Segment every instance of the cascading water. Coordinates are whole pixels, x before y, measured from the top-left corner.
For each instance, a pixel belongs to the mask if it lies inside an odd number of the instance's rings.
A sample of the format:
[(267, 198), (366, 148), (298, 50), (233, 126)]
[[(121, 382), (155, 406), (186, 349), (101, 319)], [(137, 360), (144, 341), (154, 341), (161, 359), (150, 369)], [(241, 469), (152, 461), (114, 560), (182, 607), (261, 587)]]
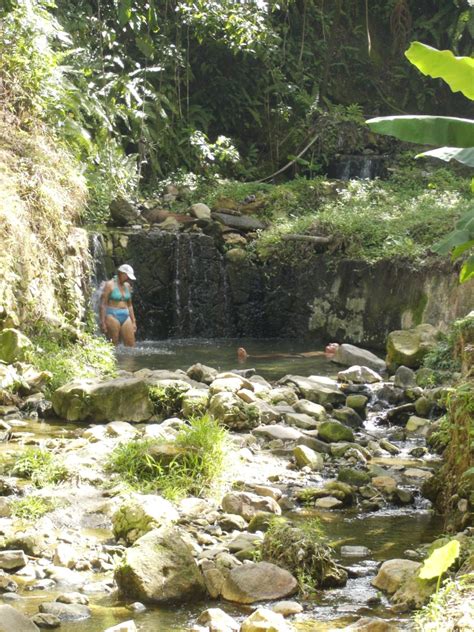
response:
[(386, 167), (385, 165), (386, 157), (378, 155), (341, 155), (328, 167), (328, 176), (339, 180), (362, 179), (373, 179), (377, 177), (383, 177), (386, 173)]
[(106, 253), (103, 236), (97, 233), (92, 233), (89, 239), (89, 245), (92, 261), (90, 282), (91, 290), (91, 306), (96, 318), (97, 327), (99, 327), (99, 306), (103, 285), (107, 278), (106, 261)]

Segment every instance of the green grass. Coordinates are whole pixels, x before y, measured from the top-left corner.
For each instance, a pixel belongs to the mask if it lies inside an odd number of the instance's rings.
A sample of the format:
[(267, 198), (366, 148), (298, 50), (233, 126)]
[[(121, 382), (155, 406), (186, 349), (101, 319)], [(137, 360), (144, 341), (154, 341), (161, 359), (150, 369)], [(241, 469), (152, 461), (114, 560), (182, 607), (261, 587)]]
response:
[[(193, 419), (179, 431), (176, 441), (172, 444), (157, 440), (146, 440), (132, 441), (121, 444), (114, 449), (107, 463), (107, 471), (116, 472), (133, 488), (143, 492), (159, 492), (164, 496), (172, 500), (191, 495), (202, 496), (211, 494), (218, 486), (225, 468), (228, 449), (228, 434), (212, 417), (205, 415)], [(176, 453), (169, 458), (161, 457), (159, 447), (164, 445), (173, 446)]]
[(11, 470), (11, 475), (29, 479), (37, 487), (44, 487), (48, 485), (55, 484), (65, 480), (68, 475), (68, 471), (59, 458), (46, 450), (34, 447), (30, 447), (17, 457)]
[(14, 517), (26, 520), (35, 520), (58, 507), (59, 503), (52, 499), (45, 498), (38, 496), (31, 496), (33, 495), (22, 498), (13, 500), (10, 505), (12, 513)]
[(84, 334), (81, 339), (74, 343), (65, 338), (54, 338), (49, 335), (44, 334), (33, 339), (37, 349), (32, 355), (31, 360), (35, 367), (41, 370), (47, 370), (51, 372), (53, 377), (49, 383), (47, 391), (48, 395), (61, 386), (74, 379), (113, 376), (116, 371), (116, 361), (113, 346), (102, 338), (88, 334)]
[(474, 607), (472, 604), (472, 596), (474, 589), (474, 572), (451, 580), (446, 581), (441, 589), (431, 597), (429, 603), (414, 615), (414, 629), (418, 632), (448, 632), (458, 630), (457, 621), (463, 616), (467, 617), (469, 610), (471, 622), (474, 616)]

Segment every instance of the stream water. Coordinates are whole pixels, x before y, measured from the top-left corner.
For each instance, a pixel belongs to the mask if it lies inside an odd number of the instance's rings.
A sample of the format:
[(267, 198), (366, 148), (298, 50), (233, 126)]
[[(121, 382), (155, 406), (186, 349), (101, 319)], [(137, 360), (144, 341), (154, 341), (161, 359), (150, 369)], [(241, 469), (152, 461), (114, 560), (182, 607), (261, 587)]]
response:
[[(302, 509), (292, 513), (294, 521), (306, 521), (318, 518), (335, 550), (338, 560), (352, 571), (352, 576), (344, 588), (320, 591), (310, 599), (300, 601), (305, 610), (291, 622), (299, 632), (338, 629), (362, 616), (377, 616), (391, 621), (400, 630), (410, 630), (409, 619), (391, 609), (388, 601), (370, 585), (378, 565), (382, 560), (405, 556), (404, 552), (430, 542), (440, 533), (442, 526), (440, 518), (430, 509), (429, 504), (418, 496), (415, 505), (408, 508), (390, 508), (372, 513), (361, 513), (351, 509), (328, 511)], [(255, 367), (256, 373), (270, 380), (275, 380), (288, 373), (303, 375), (317, 374), (334, 376), (340, 368), (322, 357), (310, 358), (250, 359), (243, 365), (237, 365), (236, 348), (243, 345), (251, 355), (308, 351), (308, 347), (294, 341), (256, 340), (187, 340), (145, 341), (132, 350), (120, 348), (117, 354), (120, 368), (131, 371), (146, 367), (154, 369), (185, 369), (197, 361), (220, 370)], [(141, 614), (132, 613), (112, 595), (104, 596), (89, 595), (93, 615), (91, 619), (77, 623), (61, 623), (62, 632), (101, 632), (108, 627), (133, 618), (140, 632), (173, 631), (190, 630), (198, 615), (207, 607), (219, 607), (241, 621), (253, 608), (235, 606), (221, 601), (207, 602), (178, 607), (151, 607)], [(21, 430), (36, 438), (60, 437), (67, 441), (78, 435), (83, 426), (54, 421), (48, 422), (30, 420)], [(384, 465), (388, 475), (403, 465), (426, 467), (430, 461), (411, 458), (407, 451), (422, 440), (395, 442), (401, 450), (399, 456), (371, 460), (372, 464)], [(52, 600), (55, 596), (54, 592), (32, 591), (23, 593), (14, 606), (30, 614), (37, 612), (39, 603)], [(341, 545), (355, 545), (367, 547), (371, 552), (360, 559), (343, 557), (341, 553)], [(371, 415), (365, 425), (365, 430), (374, 437), (388, 436), (389, 428), (378, 424), (376, 416)], [(111, 533), (103, 532), (100, 539), (104, 541), (111, 539)], [(16, 449), (15, 444), (8, 444), (8, 450)]]

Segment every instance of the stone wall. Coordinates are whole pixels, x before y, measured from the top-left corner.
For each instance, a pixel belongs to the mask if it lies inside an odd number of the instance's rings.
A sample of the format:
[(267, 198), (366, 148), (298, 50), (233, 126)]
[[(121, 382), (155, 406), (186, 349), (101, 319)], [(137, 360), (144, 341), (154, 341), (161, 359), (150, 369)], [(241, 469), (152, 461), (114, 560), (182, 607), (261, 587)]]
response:
[(363, 261), (342, 260), (312, 251), (305, 245), (295, 244), (291, 260), (275, 257), (263, 263), (242, 249), (234, 248), (222, 255), (213, 238), (196, 232), (172, 233), (155, 229), (109, 233), (105, 236), (108, 273), (123, 262), (131, 263), (137, 274), (134, 303), (142, 337), (151, 338), (180, 337), (261, 336), (294, 337), (317, 341), (337, 340), (376, 347), (383, 346), (388, 331), (427, 322), (441, 328), (448, 322), (469, 312), (474, 304), (474, 282), (459, 286), (456, 273), (449, 260), (434, 258), (423, 265), (401, 260), (383, 261), (373, 264)]

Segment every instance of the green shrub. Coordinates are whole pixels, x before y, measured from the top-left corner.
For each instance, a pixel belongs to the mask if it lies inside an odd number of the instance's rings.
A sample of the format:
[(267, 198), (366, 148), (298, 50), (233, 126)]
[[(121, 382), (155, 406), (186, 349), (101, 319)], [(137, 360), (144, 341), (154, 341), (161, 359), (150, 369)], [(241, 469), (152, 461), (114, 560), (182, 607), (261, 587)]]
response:
[(136, 489), (145, 492), (158, 491), (167, 498), (174, 499), (191, 495), (202, 496), (211, 493), (218, 485), (225, 469), (228, 446), (228, 433), (211, 417), (207, 415), (190, 420), (190, 425), (184, 426), (179, 432), (174, 443), (153, 439), (126, 442), (116, 447), (109, 458), (106, 466), (108, 470), (120, 474), (124, 481)]
[(29, 496), (13, 500), (10, 505), (13, 516), (27, 520), (35, 520), (41, 517), (47, 513), (53, 510), (58, 506), (58, 502), (52, 499), (44, 498), (40, 496)]
[(12, 475), (30, 479), (35, 486), (40, 487), (58, 483), (65, 480), (68, 475), (68, 471), (61, 461), (50, 452), (36, 447), (28, 448), (17, 457), (11, 471)]
[(102, 338), (87, 334), (82, 335), (80, 340), (74, 343), (64, 337), (54, 338), (43, 334), (33, 339), (37, 347), (30, 360), (38, 369), (50, 371), (53, 375), (52, 379), (48, 385), (48, 395), (59, 387), (74, 379), (113, 376), (116, 370), (116, 360), (112, 344)]
[(415, 614), (414, 619), (414, 629), (418, 632), (453, 632), (459, 629), (457, 624), (460, 619), (469, 612), (469, 607), (472, 600), (472, 596), (474, 588), (474, 576), (471, 572), (471, 574), (458, 577), (456, 579), (446, 581), (441, 589), (432, 596), (428, 604)]

